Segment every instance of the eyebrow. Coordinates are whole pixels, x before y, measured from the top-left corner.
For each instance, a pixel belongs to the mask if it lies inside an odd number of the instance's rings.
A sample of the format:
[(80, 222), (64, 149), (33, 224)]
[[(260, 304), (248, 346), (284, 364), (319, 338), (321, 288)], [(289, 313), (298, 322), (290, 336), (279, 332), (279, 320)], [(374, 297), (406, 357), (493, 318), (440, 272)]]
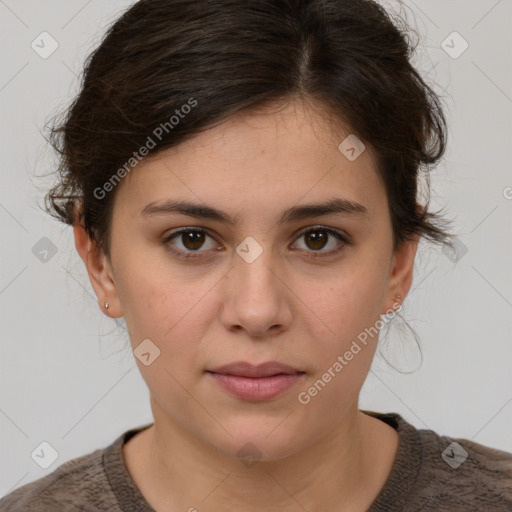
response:
[[(280, 225), (284, 223), (333, 214), (340, 214), (348, 216), (353, 216), (368, 217), (368, 211), (366, 207), (359, 203), (350, 200), (339, 198), (335, 198), (322, 203), (294, 206), (284, 211), (276, 224)], [(170, 214), (180, 214), (202, 219), (207, 219), (216, 221), (231, 225), (236, 224), (238, 216), (232, 217), (227, 213), (207, 205), (185, 201), (171, 200), (167, 200), (160, 203), (152, 202), (145, 206), (141, 212), (141, 216), (148, 216)]]

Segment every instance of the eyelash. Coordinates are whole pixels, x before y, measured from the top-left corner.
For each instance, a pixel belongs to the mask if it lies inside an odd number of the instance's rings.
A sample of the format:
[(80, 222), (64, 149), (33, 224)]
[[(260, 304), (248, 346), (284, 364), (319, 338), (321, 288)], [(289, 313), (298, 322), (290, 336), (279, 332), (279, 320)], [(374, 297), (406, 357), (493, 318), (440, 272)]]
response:
[[(195, 233), (206, 234), (215, 240), (215, 236), (208, 230), (204, 228), (189, 227), (187, 228), (182, 228), (172, 233), (168, 236), (164, 238), (162, 242), (166, 248), (168, 250), (180, 258), (187, 260), (204, 257), (200, 253), (206, 251), (191, 251), (185, 252), (181, 250), (175, 249), (169, 244), (170, 241), (182, 234), (191, 232)], [(305, 251), (313, 253), (305, 257), (314, 259), (319, 258), (333, 256), (337, 254), (346, 246), (352, 244), (348, 237), (333, 229), (321, 226), (315, 226), (306, 229), (297, 235), (297, 239), (308, 233), (316, 231), (323, 231), (333, 236), (338, 240), (342, 242), (338, 248), (327, 251)]]

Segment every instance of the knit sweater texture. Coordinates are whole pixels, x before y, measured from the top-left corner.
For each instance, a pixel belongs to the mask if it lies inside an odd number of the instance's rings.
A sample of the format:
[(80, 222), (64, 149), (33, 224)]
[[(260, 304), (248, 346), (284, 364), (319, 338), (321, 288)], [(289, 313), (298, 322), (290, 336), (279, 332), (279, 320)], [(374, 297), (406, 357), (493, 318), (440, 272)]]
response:
[[(426, 429), (418, 429), (406, 421), (397, 413), (362, 412), (385, 422), (397, 430), (399, 437), (398, 448), (391, 471), (381, 491), (366, 512), (512, 512), (512, 453), (491, 448), (466, 439), (448, 437)], [(106, 447), (66, 462), (44, 477), (19, 487), (0, 500), (0, 512), (155, 512), (135, 484), (128, 471), (123, 458), (122, 446), (133, 436), (150, 425), (126, 431)], [(199, 504), (191, 503), (191, 509), (201, 510)]]

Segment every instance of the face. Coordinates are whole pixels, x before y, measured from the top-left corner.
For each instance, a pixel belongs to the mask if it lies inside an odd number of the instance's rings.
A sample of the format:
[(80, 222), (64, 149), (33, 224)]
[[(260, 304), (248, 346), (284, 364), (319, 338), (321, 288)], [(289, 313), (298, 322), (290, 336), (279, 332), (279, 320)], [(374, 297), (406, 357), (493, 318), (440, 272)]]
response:
[[(369, 370), (378, 339), (379, 315), (390, 311), (398, 292), (404, 298), (409, 288), (416, 243), (394, 253), (387, 198), (368, 149), (352, 162), (337, 147), (350, 133), (333, 130), (319, 112), (302, 104), (292, 103), (282, 111), (232, 117), (227, 122), (137, 165), (117, 187), (112, 224), (111, 261), (87, 262), (90, 277), (101, 304), (108, 299), (110, 316), (124, 316), (135, 353), (143, 356), (136, 361), (151, 394), (155, 425), (170, 425), (223, 452), (234, 455), (249, 441), (258, 447), (263, 459), (271, 460), (298, 452), (330, 433), (357, 404), (358, 395)], [(241, 361), (256, 365), (272, 360), (289, 366), (299, 373), (251, 381), (209, 373), (224, 365)], [(305, 206), (336, 204), (338, 208), (308, 211)], [(195, 209), (176, 211), (177, 201), (190, 203)], [(167, 202), (174, 202), (174, 208), (157, 208)], [(77, 237), (77, 246), (83, 257), (85, 249)]]

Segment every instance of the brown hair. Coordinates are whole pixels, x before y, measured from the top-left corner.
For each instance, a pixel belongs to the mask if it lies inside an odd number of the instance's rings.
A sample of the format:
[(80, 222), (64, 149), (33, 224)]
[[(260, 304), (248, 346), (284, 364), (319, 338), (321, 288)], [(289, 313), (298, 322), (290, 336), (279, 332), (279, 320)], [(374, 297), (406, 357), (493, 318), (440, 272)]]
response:
[[(87, 59), (80, 90), (61, 123), (52, 126), (49, 140), (60, 156), (59, 181), (45, 197), (47, 212), (68, 224), (81, 220), (88, 234), (108, 256), (113, 203), (116, 187), (105, 187), (118, 172), (118, 179), (138, 162), (139, 150), (152, 154), (178, 144), (234, 114), (289, 100), (296, 96), (319, 103), (372, 150), (387, 193), (395, 248), (416, 234), (438, 243), (449, 243), (451, 235), (440, 226), (445, 222), (441, 216), (417, 205), (420, 173), (439, 161), (446, 147), (446, 123), (439, 98), (424, 81), (409, 61), (416, 46), (408, 39), (412, 31), (400, 17), (396, 21), (373, 0), (257, 0), (139, 0), (115, 21), (99, 46)], [(429, 190), (429, 175), (424, 173)]]

